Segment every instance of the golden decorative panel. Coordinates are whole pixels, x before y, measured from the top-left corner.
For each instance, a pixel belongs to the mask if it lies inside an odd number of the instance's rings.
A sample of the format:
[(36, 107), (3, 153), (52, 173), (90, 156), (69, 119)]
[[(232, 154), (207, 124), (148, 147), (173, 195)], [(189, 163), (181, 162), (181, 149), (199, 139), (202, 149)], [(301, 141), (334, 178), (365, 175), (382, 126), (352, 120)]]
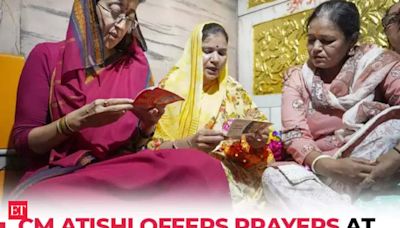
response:
[[(307, 58), (305, 23), (312, 10), (294, 14), (267, 22), (256, 25), (253, 28), (254, 61), (253, 72), (254, 76), (253, 83), (253, 91), (255, 95), (263, 95), (281, 93), (284, 71), (290, 66), (303, 64)], [(387, 41), (380, 22), (383, 15), (388, 7), (396, 2), (396, 0), (350, 0), (356, 4), (359, 9), (361, 16), (361, 32), (360, 43), (376, 43), (387, 48)]]
[(305, 61), (307, 56), (306, 47), (306, 35), (304, 25), (307, 18), (312, 11), (309, 10), (304, 12), (299, 13), (257, 25), (253, 27), (254, 37), (254, 67), (253, 65), (254, 73), (253, 88), (254, 94), (258, 95), (280, 93), (282, 88), (282, 74), (289, 66), (301, 64)]
[(351, 0), (355, 3), (359, 9), (361, 16), (360, 21), (361, 19), (361, 34), (360, 43), (375, 43), (381, 46), (385, 47), (389, 46), (381, 24), (381, 20), (387, 8), (399, 1), (397, 0), (378, 0), (380, 1), (374, 0)]
[(275, 0), (248, 0), (248, 8), (250, 8), (266, 3), (272, 2)]

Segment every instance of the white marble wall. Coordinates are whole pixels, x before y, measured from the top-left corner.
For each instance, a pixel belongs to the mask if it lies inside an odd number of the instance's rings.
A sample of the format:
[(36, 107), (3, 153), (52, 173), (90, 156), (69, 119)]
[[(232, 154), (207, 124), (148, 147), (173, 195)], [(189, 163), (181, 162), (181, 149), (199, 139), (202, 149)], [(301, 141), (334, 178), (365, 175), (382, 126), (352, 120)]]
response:
[(21, 19), (21, 54), (27, 56), (35, 45), (42, 42), (49, 41), (51, 42), (56, 41), (63, 40), (65, 37), (67, 26), (69, 19), (69, 15), (72, 5), (72, 0), (66, 0), (60, 1), (54, 0), (22, 0)]
[[(148, 44), (149, 50), (147, 54), (152, 68), (153, 73), (157, 80), (163, 77), (178, 59), (182, 53), (186, 41), (191, 31), (197, 23), (210, 20), (215, 20), (225, 25), (230, 37), (229, 47), (230, 57), (229, 61), (231, 75), (237, 78), (237, 56), (236, 52), (237, 42), (237, 0), (146, 0), (145, 3), (140, 5), (138, 11), (138, 15), (142, 30)], [(38, 43), (46, 41), (56, 41), (64, 39), (69, 17), (70, 10), (72, 6), (73, 0), (0, 0), (3, 14), (3, 21), (0, 25), (0, 52), (27, 55), (34, 46)], [(13, 11), (14, 24), (12, 24), (6, 15)], [(13, 28), (14, 32), (7, 34), (9, 28)], [(6, 4), (13, 6), (12, 10), (8, 7), (3, 6)]]
[(230, 37), (229, 44), (229, 60), (230, 72), (232, 76), (237, 77), (237, 56), (236, 52), (237, 42), (237, 0), (147, 0), (144, 4), (139, 7), (138, 12), (139, 20), (142, 26), (142, 30), (147, 41), (149, 48), (148, 55), (151, 62), (154, 75), (158, 78), (165, 74), (177, 60), (181, 55), (187, 39), (189, 38), (190, 33), (196, 24), (206, 21), (212, 20), (220, 22), (225, 26)]
[(0, 0), (0, 52), (5, 53), (20, 53), (20, 26), (21, 4), (21, 0)]
[(317, 0), (310, 4), (306, 1), (304, 1), (295, 12), (289, 12), (289, 0), (276, 0), (270, 3), (263, 4), (253, 8), (248, 9), (247, 4), (249, 0), (238, 0), (238, 13), (239, 19), (238, 24), (238, 43), (241, 45), (238, 45), (238, 80), (251, 95), (259, 108), (268, 116), (270, 121), (274, 123), (276, 129), (281, 129), (281, 94), (259, 96), (255, 96), (252, 89), (253, 81), (253, 61), (254, 57), (253, 44), (253, 26), (261, 23), (266, 22), (294, 13), (300, 12), (314, 7), (325, 0)]

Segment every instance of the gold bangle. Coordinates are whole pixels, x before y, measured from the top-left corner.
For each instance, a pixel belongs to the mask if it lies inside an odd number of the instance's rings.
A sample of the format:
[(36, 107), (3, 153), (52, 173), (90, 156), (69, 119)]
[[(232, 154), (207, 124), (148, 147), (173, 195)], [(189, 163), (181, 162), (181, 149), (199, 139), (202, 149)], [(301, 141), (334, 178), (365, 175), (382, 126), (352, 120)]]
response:
[(63, 133), (61, 129), (60, 123), (61, 121), (61, 119), (58, 119), (56, 125), (56, 129), (58, 134), (62, 135)]
[(67, 135), (67, 133), (65, 129), (64, 118), (63, 116), (60, 120), (60, 126), (61, 132), (65, 135)]
[(61, 118), (60, 123), (61, 131), (62, 131), (64, 135), (68, 135), (68, 136), (72, 134), (73, 133), (69, 131), (66, 125), (65, 118), (65, 116)]
[(69, 132), (73, 133), (77, 132), (75, 130), (71, 128), (69, 124), (68, 125), (67, 115), (64, 116), (65, 122), (65, 124)]

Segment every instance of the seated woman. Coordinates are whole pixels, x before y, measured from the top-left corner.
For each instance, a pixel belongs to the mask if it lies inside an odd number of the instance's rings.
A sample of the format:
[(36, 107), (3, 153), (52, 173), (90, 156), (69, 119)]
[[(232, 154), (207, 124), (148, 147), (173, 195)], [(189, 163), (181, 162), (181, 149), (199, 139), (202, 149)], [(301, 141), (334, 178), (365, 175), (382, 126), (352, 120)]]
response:
[(97, 0), (83, 1), (75, 0), (65, 42), (45, 43), (36, 46), (28, 58), (20, 79), (13, 136), (16, 149), (34, 163), (14, 192), (13, 197), (36, 199), (43, 201), (65, 199), (67, 204), (72, 200), (97, 201), (111, 200), (115, 203), (133, 200), (141, 202), (148, 200), (167, 200), (171, 197), (179, 201), (186, 199), (181, 195), (198, 193), (200, 197), (210, 197), (225, 200), (229, 199), (228, 186), (223, 168), (218, 161), (195, 150), (161, 150), (157, 153), (144, 151), (137, 153), (150, 139), (156, 123), (164, 112), (164, 107), (155, 107), (148, 109), (133, 106), (133, 98), (143, 89), (148, 86), (151, 80), (148, 62), (143, 52), (146, 46), (140, 31), (136, 15), (139, 0)]
[(279, 165), (267, 169), (263, 176), (263, 183), (267, 200), (286, 209), (311, 210), (337, 206), (349, 205), (351, 198), (358, 199), (360, 191), (367, 192), (381, 185), (378, 181), (389, 179), (391, 184), (400, 166), (400, 113), (399, 109), (400, 99), (400, 58), (396, 53), (379, 48), (373, 45), (356, 46), (360, 28), (359, 14), (357, 8), (353, 3), (337, 0), (321, 3), (307, 20), (307, 30), (309, 59), (303, 66), (290, 68), (285, 76), (282, 100), (283, 139), (286, 150), (299, 165)]
[(382, 25), (384, 28), (384, 30), (388, 39), (390, 46), (391, 49), (398, 53), (400, 53), (400, 3), (396, 3), (389, 8), (386, 13), (382, 20)]
[[(258, 120), (266, 120), (265, 115), (259, 111), (247, 93), (238, 82), (228, 75), (227, 58), (228, 35), (221, 25), (212, 22), (198, 25), (194, 30), (187, 44), (182, 57), (168, 75), (160, 82), (160, 86), (176, 93), (185, 98), (185, 102), (178, 102), (167, 107), (165, 113), (157, 124), (155, 134), (152, 141), (148, 145), (152, 148), (195, 148), (211, 154), (223, 160), (224, 165), (230, 170), (228, 177), (230, 184), (232, 197), (236, 203), (253, 203), (262, 198), (262, 191), (260, 183), (261, 175), (267, 164), (274, 160), (273, 152), (280, 152), (279, 138), (269, 137), (274, 143), (267, 144), (266, 138), (268, 134), (263, 137), (261, 132), (238, 141), (226, 141), (220, 144), (226, 138), (221, 131), (230, 119), (239, 118)], [(230, 156), (235, 146), (239, 146), (237, 153), (233, 152), (236, 155)], [(265, 128), (263, 133), (268, 133), (269, 129)], [(220, 143), (219, 150), (214, 151)], [(245, 157), (246, 152), (250, 157)]]

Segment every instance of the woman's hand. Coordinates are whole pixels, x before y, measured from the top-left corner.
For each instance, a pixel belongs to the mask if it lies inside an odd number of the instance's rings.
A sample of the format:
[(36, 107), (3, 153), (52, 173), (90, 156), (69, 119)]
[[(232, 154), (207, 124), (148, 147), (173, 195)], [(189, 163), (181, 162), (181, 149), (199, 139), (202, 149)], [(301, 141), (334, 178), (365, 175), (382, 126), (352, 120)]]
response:
[(263, 148), (267, 142), (269, 135), (269, 128), (265, 128), (255, 133), (246, 134), (245, 137), (246, 137), (246, 141), (249, 143), (252, 148), (256, 149)]
[(374, 162), (358, 159), (347, 158), (335, 159), (325, 158), (327, 159), (322, 159), (318, 161), (315, 165), (315, 170), (320, 174), (324, 176), (330, 177), (336, 180), (338, 180), (344, 183), (353, 184), (358, 184), (364, 180), (367, 176), (371, 174), (375, 166)]
[(150, 108), (151, 109), (139, 107), (134, 107), (133, 106), (132, 111), (139, 119), (141, 124), (140, 128), (145, 132), (143, 133), (149, 134), (153, 131), (155, 126), (165, 111), (165, 106), (156, 106), (158, 107)]
[(372, 171), (363, 181), (360, 185), (363, 188), (371, 188), (374, 190), (378, 191), (386, 187), (386, 183), (390, 183), (390, 179), (393, 179), (394, 175), (399, 171), (400, 167), (400, 154), (393, 150), (380, 156), (377, 160), (377, 164)]
[(98, 127), (106, 125), (115, 122), (125, 114), (127, 110), (131, 110), (133, 107), (132, 102), (133, 104), (133, 99), (117, 98), (112, 98), (108, 99), (97, 99), (90, 103), (72, 112), (67, 115), (69, 125), (72, 129), (76, 131), (91, 127)]
[[(133, 100), (129, 99), (118, 98), (114, 99), (98, 99), (80, 108), (69, 113), (64, 117), (43, 126), (33, 128), (28, 135), (28, 143), (31, 150), (38, 154), (44, 154), (49, 152), (50, 150), (66, 140), (69, 134), (90, 127), (98, 127), (106, 125), (116, 121), (123, 116), (126, 111), (132, 109), (132, 104)], [(66, 128), (67, 132), (65, 132), (60, 128), (62, 122)]]
[(208, 129), (203, 129), (198, 131), (195, 135), (188, 138), (188, 142), (190, 147), (199, 149), (206, 152), (210, 152), (215, 149), (215, 148), (224, 138), (222, 132)]

